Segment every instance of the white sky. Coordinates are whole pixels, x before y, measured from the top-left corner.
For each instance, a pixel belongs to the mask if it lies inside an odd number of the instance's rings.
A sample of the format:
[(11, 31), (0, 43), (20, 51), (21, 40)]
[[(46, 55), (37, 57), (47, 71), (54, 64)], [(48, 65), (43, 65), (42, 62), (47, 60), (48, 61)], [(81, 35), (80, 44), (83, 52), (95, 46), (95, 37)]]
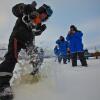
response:
[[(83, 41), (85, 46), (85, 47), (89, 47), (97, 45), (100, 45), (100, 30), (99, 32), (100, 24), (100, 8), (99, 3), (100, 5), (100, 0), (64, 0), (44, 0), (36, 0), (38, 4), (38, 6), (42, 5), (44, 3), (49, 4), (52, 8), (54, 12), (49, 21), (48, 19), (47, 26), (47, 30), (40, 36), (36, 38), (36, 44), (44, 47), (53, 48), (55, 44), (55, 41), (60, 37), (58, 36), (62, 35), (66, 37), (68, 31), (71, 24), (75, 24), (78, 28), (80, 30), (84, 33)], [(12, 13), (12, 7), (17, 3), (30, 3), (33, 1), (31, 0), (3, 0), (0, 4), (0, 44), (3, 43), (8, 43), (8, 40), (14, 26), (16, 19), (16, 18)]]

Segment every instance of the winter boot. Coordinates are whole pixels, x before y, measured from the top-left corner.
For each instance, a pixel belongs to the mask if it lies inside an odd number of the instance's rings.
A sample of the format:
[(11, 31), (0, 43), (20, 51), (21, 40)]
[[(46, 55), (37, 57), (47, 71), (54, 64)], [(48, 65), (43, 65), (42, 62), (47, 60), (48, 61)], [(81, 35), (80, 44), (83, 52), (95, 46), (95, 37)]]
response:
[(78, 66), (77, 65), (77, 53), (73, 53), (72, 56), (72, 67)]
[(13, 94), (12, 90), (10, 86), (2, 86), (4, 87), (0, 87), (0, 100), (13, 100)]
[(0, 100), (12, 100), (13, 98), (13, 94), (12, 90), (10, 86), (9, 80), (11, 79), (11, 76), (0, 76)]
[(86, 59), (84, 56), (84, 52), (79, 52), (78, 54), (80, 61), (82, 65), (82, 66), (87, 67), (88, 67)]
[(67, 64), (67, 60), (63, 58), (63, 64)]

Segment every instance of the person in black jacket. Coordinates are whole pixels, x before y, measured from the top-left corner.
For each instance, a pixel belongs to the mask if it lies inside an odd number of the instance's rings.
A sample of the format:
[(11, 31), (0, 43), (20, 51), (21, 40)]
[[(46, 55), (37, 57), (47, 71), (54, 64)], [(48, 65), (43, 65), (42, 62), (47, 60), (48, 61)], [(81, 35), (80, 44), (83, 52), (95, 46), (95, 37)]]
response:
[[(17, 20), (12, 32), (10, 38), (9, 38), (8, 51), (5, 56), (5, 60), (0, 64), (0, 96), (5, 95), (9, 95), (9, 91), (5, 91), (7, 90), (11, 90), (10, 88), (10, 84), (9, 82), (13, 75), (13, 73), (12, 75), (14, 69), (17, 62), (18, 56), (18, 52), (19, 54), (20, 50), (24, 48), (24, 49), (31, 44), (32, 45), (36, 45), (33, 42), (35, 38), (35, 36), (41, 35), (42, 32), (46, 29), (46, 25), (41, 23), (44, 22), (51, 16), (53, 12), (51, 8), (48, 5), (44, 4), (38, 9), (36, 9), (36, 5), (37, 5), (35, 1), (33, 1), (32, 4), (26, 4), (22, 3), (15, 5), (12, 9), (13, 14), (17, 17)], [(4, 94), (5, 93), (7, 94)]]

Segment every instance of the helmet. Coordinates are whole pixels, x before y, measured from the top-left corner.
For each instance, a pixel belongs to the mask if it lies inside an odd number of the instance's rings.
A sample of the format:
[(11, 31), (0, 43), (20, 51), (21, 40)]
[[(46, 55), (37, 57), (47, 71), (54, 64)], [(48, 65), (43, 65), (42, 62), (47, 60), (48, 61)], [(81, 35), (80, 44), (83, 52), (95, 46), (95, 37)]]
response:
[(42, 7), (45, 9), (45, 10), (49, 18), (51, 16), (53, 12), (51, 8), (49, 8), (51, 7), (45, 4), (44, 3)]
[(47, 15), (47, 18), (44, 20), (46, 20), (51, 16), (53, 12), (50, 6), (49, 6), (45, 4), (43, 4), (38, 10), (39, 14), (44, 13), (48, 14)]

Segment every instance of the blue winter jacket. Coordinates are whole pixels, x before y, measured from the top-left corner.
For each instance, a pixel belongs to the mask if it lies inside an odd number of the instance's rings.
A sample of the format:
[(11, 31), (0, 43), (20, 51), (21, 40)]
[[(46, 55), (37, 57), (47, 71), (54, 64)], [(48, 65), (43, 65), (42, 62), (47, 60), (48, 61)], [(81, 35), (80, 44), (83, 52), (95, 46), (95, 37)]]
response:
[(59, 56), (60, 52), (58, 48), (55, 47), (54, 50), (54, 54), (57, 56)]
[(57, 40), (56, 43), (57, 45), (58, 43), (60, 55), (67, 55), (68, 42), (66, 41)]
[(66, 38), (66, 39), (69, 43), (70, 52), (72, 53), (79, 52), (83, 52), (83, 46), (82, 39), (83, 33), (80, 31), (77, 32), (73, 34), (68, 34)]

